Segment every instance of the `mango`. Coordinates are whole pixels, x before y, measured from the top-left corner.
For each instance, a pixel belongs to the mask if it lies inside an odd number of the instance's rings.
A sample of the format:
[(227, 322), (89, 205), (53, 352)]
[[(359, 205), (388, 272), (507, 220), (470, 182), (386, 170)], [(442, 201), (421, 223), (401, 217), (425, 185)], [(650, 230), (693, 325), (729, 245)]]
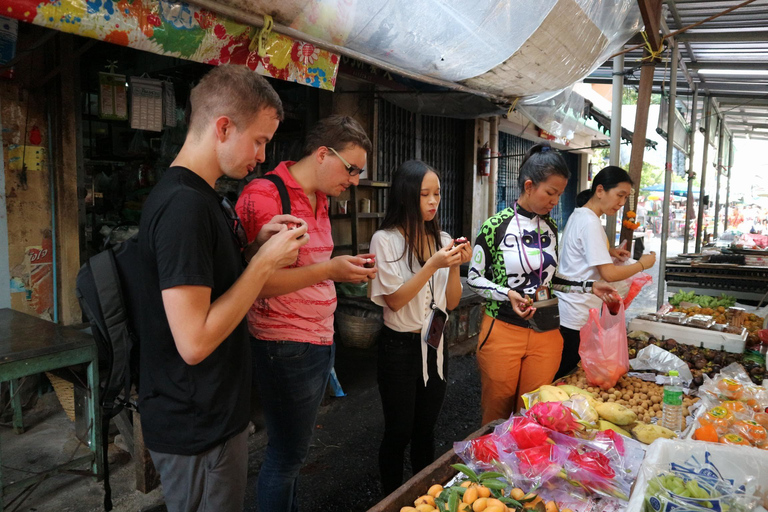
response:
[(559, 389), (559, 387), (548, 385), (544, 385), (539, 388), (539, 401), (546, 402), (561, 402), (569, 399), (569, 395), (563, 390)]
[(598, 421), (598, 429), (601, 431), (609, 430), (609, 429), (614, 431), (626, 437), (632, 437), (630, 433), (626, 430), (608, 421), (602, 419)]
[(595, 408), (600, 417), (617, 425), (627, 425), (636, 421), (637, 420), (637, 416), (635, 412), (621, 405), (614, 402), (609, 402), (605, 403), (598, 403)]
[(677, 437), (677, 434), (671, 430), (658, 425), (651, 425), (640, 423), (632, 429), (632, 433), (637, 440), (645, 444), (650, 444), (657, 439), (660, 438), (672, 439)]

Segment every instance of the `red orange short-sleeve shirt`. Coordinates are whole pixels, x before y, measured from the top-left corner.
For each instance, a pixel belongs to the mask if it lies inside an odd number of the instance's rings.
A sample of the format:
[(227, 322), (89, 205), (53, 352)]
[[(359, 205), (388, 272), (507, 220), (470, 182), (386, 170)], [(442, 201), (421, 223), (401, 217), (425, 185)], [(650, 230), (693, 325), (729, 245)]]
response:
[[(264, 299), (257, 299), (249, 311), (247, 317), (250, 335), (265, 340), (285, 340), (325, 345), (333, 343), (333, 317), (336, 307), (336, 295), (333, 281), (326, 280), (309, 287), (285, 295)], [(276, 174), (281, 177), (287, 188), (293, 215), (306, 221), (308, 225), (309, 242), (300, 248), (298, 259), (294, 267), (306, 266), (330, 260), (333, 248), (327, 196), (320, 192), (316, 192), (316, 215), (312, 210), (308, 197), (290, 173), (289, 168), (295, 162), (287, 161), (279, 164), (276, 169), (268, 174)], [(282, 206), (276, 186), (267, 180), (255, 179), (246, 186), (237, 202), (236, 209), (250, 240), (254, 240), (260, 229), (275, 216), (282, 213)]]

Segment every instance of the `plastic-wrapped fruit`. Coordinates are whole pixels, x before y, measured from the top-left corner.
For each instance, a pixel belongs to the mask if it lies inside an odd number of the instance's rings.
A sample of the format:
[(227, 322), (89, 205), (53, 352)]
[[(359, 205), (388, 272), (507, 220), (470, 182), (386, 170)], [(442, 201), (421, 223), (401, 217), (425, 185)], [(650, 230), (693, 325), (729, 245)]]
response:
[(734, 445), (740, 445), (749, 446), (752, 444), (748, 440), (739, 435), (731, 433), (729, 433), (720, 438), (720, 443)]
[(697, 440), (709, 442), (718, 442), (719, 438), (718, 433), (715, 427), (711, 424), (707, 424), (702, 426), (695, 430), (694, 434), (694, 438)]
[(768, 432), (765, 427), (752, 420), (737, 420), (732, 424), (731, 429), (749, 441), (753, 444), (756, 444), (765, 440), (768, 438)]
[(735, 413), (742, 412), (746, 412), (747, 408), (744, 403), (739, 401), (730, 400), (728, 401), (723, 401), (720, 405), (729, 411)]
[(725, 432), (733, 418), (732, 413), (723, 407), (717, 406), (706, 412), (699, 420), (702, 425), (710, 424), (720, 433)]

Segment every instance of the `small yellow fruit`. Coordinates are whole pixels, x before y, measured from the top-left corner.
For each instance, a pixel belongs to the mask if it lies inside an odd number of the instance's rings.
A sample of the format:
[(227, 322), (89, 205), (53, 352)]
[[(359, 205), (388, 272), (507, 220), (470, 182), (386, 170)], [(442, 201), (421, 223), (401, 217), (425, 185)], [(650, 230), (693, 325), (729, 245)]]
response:
[(488, 505), (488, 499), (485, 497), (480, 497), (474, 502), (472, 506), (473, 512), (481, 512), (485, 511)]
[(468, 503), (459, 503), (457, 510), (457, 512), (472, 512), (472, 505), (466, 504)]
[(513, 488), (510, 492), (510, 497), (515, 500), (520, 500), (524, 498), (525, 494), (523, 490), (519, 488)]
[(556, 503), (553, 501), (547, 501), (545, 505), (545, 511), (548, 512), (560, 512), (558, 507)]
[(573, 512), (573, 510), (569, 508), (564, 508), (559, 511), (561, 512)]
[(438, 484), (433, 484), (429, 489), (427, 494), (433, 497), (433, 498), (437, 498), (444, 489), (442, 485)]
[(502, 502), (499, 500), (495, 498), (488, 498), (487, 501), (487, 505), (486, 512), (488, 512), (488, 509), (492, 507), (497, 507), (501, 508), (502, 511), (506, 509), (506, 505)]
[(503, 508), (499, 506), (493, 505), (495, 506), (490, 506), (485, 509), (484, 512), (507, 512), (507, 508), (505, 505)]
[(436, 509), (435, 508), (426, 503), (417, 506), (416, 509), (419, 512), (432, 512)]
[(433, 508), (435, 508), (435, 498), (429, 495), (423, 495), (415, 500), (414, 505), (417, 507), (423, 504), (427, 504)]
[(463, 502), (472, 505), (478, 498), (478, 487), (469, 487), (464, 494), (462, 500)]
[(407, 506), (400, 508), (400, 512), (418, 512), (416, 508), (408, 506)]
[(473, 484), (474, 483), (469, 480), (466, 480), (462, 482), (460, 486), (466, 488), (471, 487), (469, 486)]
[(478, 493), (479, 497), (486, 498), (490, 497), (491, 493), (490, 489), (484, 486), (480, 485), (478, 488)]

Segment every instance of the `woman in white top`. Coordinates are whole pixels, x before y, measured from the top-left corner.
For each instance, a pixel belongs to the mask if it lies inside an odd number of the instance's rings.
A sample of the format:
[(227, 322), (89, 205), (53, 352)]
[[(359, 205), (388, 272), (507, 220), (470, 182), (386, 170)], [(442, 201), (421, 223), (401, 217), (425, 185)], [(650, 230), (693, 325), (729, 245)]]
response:
[[(383, 491), (388, 494), (402, 484), (405, 448), (410, 441), (412, 466), (414, 474), (434, 461), (434, 429), (446, 390), (445, 371), (445, 352), (441, 329), (437, 328), (447, 312), (458, 305), (462, 290), (458, 267), (471, 259), (471, 248), (467, 242), (456, 245), (448, 234), (440, 231), (436, 215), (440, 199), (440, 181), (435, 171), (421, 161), (412, 160), (404, 162), (394, 174), (388, 207), (380, 230), (373, 234), (370, 249), (376, 257), (378, 272), (372, 284), (372, 300), (383, 307), (385, 325), (379, 338), (378, 381), (385, 421), (385, 432), (380, 448), (379, 461)], [(434, 332), (429, 332), (430, 322), (434, 325)]]
[(631, 191), (632, 180), (626, 171), (616, 166), (607, 166), (595, 176), (590, 189), (580, 192), (576, 201), (578, 206), (568, 220), (560, 245), (560, 261), (554, 281), (555, 293), (559, 300), (560, 328), (564, 343), (560, 367), (555, 378), (559, 378), (574, 369), (579, 362), (580, 328), (587, 323), (590, 308), (601, 308), (601, 298), (591, 293), (572, 293), (577, 290), (588, 291), (594, 282), (600, 280), (610, 282), (621, 281), (653, 266), (655, 262), (655, 253), (643, 255), (638, 262), (628, 265), (614, 265), (613, 258), (625, 261), (630, 255), (626, 249), (610, 248), (606, 234), (600, 220), (601, 215), (615, 215), (623, 206)]

